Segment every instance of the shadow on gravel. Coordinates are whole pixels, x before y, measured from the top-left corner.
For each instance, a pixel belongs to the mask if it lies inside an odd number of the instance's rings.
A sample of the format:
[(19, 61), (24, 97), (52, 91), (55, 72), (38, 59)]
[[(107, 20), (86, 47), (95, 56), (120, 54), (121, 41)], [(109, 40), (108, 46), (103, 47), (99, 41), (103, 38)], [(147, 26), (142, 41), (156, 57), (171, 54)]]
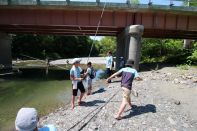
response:
[(101, 100), (94, 100), (92, 101), (80, 103), (82, 104), (79, 106), (86, 106), (84, 107), (95, 106), (100, 106), (97, 104), (105, 103), (105, 101)]
[(170, 64), (158, 62), (154, 62), (150, 63), (146, 63), (140, 64), (140, 72), (149, 71), (153, 70), (157, 70), (161, 69), (165, 67), (174, 67), (175, 65), (174, 64)]
[(153, 112), (151, 113), (156, 113), (156, 109), (155, 105), (149, 104), (148, 104), (144, 106), (139, 106), (133, 105), (130, 113), (127, 115), (123, 117), (122, 118), (122, 119), (126, 119), (134, 116), (140, 115), (146, 113)]
[(106, 91), (104, 88), (102, 88), (98, 89), (98, 90), (93, 92), (92, 95), (98, 93), (102, 93)]
[(115, 80), (110, 83), (117, 83), (122, 81), (120, 80)]

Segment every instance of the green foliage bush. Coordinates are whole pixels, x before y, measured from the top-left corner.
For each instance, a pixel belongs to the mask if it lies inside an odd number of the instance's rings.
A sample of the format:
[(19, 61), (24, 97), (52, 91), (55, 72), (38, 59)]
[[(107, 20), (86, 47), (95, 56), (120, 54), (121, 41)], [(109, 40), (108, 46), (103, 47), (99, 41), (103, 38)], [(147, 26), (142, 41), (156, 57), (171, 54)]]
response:
[(154, 39), (150, 38), (152, 39), (143, 39), (142, 42), (142, 63), (143, 63), (162, 62), (174, 64), (197, 64), (197, 42), (194, 41), (193, 43), (193, 47), (190, 49), (183, 49), (183, 40), (175, 39)]
[(187, 57), (191, 55), (191, 51), (186, 49), (180, 49), (174, 52), (177, 52), (175, 53), (169, 54), (167, 60), (164, 62), (175, 64), (180, 64), (187, 63)]
[[(41, 59), (49, 58), (50, 59), (70, 58), (75, 57), (87, 57), (89, 54), (91, 46), (93, 42), (88, 36), (57, 36), (39, 35), (15, 35), (17, 36), (13, 36), (12, 47), (12, 52), (13, 58), (20, 58), (24, 55), (25, 55)], [(98, 51), (97, 49), (94, 45), (91, 54), (91, 56), (98, 56)]]
[(115, 56), (116, 50), (116, 37), (110, 37), (108, 36), (103, 38), (95, 44), (97, 49), (99, 50), (99, 56), (105, 56), (108, 54), (106, 53), (110, 51), (114, 54), (112, 55)]

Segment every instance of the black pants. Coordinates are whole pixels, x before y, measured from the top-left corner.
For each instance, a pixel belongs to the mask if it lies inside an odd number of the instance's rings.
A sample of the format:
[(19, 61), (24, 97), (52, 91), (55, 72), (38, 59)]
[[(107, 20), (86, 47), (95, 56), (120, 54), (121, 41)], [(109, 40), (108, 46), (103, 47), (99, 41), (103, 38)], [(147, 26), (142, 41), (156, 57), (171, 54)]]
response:
[(106, 68), (106, 73), (107, 77), (111, 76), (111, 74), (112, 72), (110, 68)]
[(77, 89), (73, 89), (72, 94), (73, 92), (73, 96), (77, 96), (78, 89), (79, 89), (81, 93), (85, 93), (85, 89), (82, 82), (78, 82), (77, 85)]

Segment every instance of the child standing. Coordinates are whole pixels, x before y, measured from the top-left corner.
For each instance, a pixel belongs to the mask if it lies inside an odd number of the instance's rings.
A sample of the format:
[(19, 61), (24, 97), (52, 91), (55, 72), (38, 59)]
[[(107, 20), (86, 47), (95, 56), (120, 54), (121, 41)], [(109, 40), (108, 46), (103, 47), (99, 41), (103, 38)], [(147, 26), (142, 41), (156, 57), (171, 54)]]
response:
[(125, 108), (127, 104), (127, 102), (132, 109), (132, 106), (130, 96), (132, 88), (132, 83), (134, 79), (138, 80), (142, 80), (139, 76), (138, 72), (133, 68), (131, 67), (134, 65), (134, 61), (130, 59), (129, 59), (125, 65), (126, 67), (121, 69), (112, 75), (108, 78), (107, 77), (107, 82), (109, 82), (112, 78), (121, 74), (122, 74), (121, 87), (122, 87), (123, 95), (123, 99), (118, 112), (115, 116), (115, 119), (119, 120), (121, 119), (121, 115)]
[(87, 85), (88, 88), (87, 95), (90, 95), (92, 90), (92, 80), (94, 76), (91, 75), (95, 75), (93, 73), (93, 69), (92, 64), (93, 63), (89, 62), (87, 64), (87, 69), (85, 73)]
[(70, 78), (72, 81), (72, 96), (71, 105), (71, 109), (74, 109), (75, 96), (76, 98), (78, 90), (79, 89), (81, 93), (78, 100), (78, 105), (80, 105), (82, 98), (85, 92), (85, 89), (83, 85), (82, 80), (84, 79), (83, 74), (81, 77), (82, 71), (82, 69), (80, 67), (80, 63), (81, 59), (77, 58), (74, 58), (72, 64), (73, 62), (73, 65), (70, 71)]

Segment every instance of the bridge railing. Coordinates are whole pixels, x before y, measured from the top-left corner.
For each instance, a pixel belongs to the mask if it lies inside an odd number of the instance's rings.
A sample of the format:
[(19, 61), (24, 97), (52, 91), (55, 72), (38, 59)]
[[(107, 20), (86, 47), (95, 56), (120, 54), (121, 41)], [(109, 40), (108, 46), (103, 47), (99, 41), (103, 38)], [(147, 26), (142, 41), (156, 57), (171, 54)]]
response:
[(161, 5), (170, 6), (197, 6), (197, 0), (142, 0), (144, 1), (139, 0), (139, 2), (136, 2), (136, 0), (0, 0), (0, 5), (69, 5), (86, 6), (92, 6), (101, 5), (107, 1), (108, 5), (113, 5), (122, 7), (127, 6), (127, 7), (130, 6), (142, 5), (147, 6), (157, 6)]

